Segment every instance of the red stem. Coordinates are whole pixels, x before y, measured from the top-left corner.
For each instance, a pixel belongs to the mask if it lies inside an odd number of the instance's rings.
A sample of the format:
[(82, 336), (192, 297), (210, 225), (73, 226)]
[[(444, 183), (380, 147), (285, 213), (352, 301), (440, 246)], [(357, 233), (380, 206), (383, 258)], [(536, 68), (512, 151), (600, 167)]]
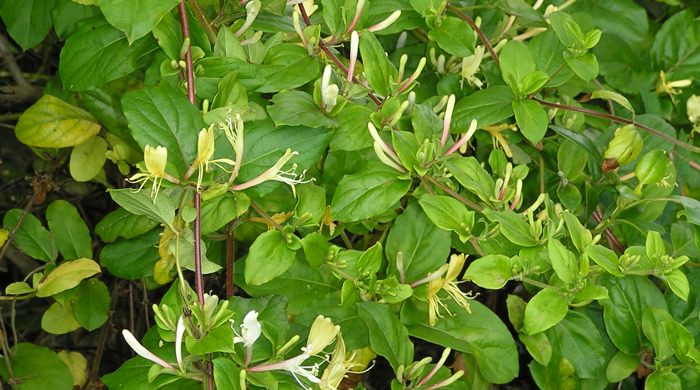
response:
[[(340, 60), (328, 47), (322, 39), (319, 42), (319, 46), (330, 59), (347, 75), (349, 70)], [(302, 3), (298, 4), (300, 13), (304, 22), (308, 26), (310, 26), (311, 22), (308, 15), (305, 10), (305, 9)], [(372, 92), (368, 92), (368, 97), (374, 102), (377, 107), (381, 107), (382, 103)], [(353, 75), (352, 81), (357, 84), (362, 85), (362, 83)]]
[(497, 65), (500, 67), (499, 58), (493, 47), (488, 39), (484, 34), (482, 30), (477, 26), (473, 19), (454, 6), (448, 4), (447, 9), (462, 19), (469, 24), (471, 28), (475, 31), (491, 55)]
[(233, 231), (233, 227), (234, 226), (230, 225), (227, 232), (226, 247), (226, 257), (227, 261), (226, 266), (226, 295), (228, 299), (234, 295), (234, 285), (233, 281), (234, 269), (234, 248)]

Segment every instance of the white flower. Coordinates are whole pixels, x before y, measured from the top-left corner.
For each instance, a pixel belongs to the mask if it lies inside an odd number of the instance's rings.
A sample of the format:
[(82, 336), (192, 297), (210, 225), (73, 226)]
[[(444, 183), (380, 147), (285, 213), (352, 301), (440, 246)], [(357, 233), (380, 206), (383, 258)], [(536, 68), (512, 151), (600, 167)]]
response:
[(122, 330), (122, 334), (125, 340), (128, 344), (138, 355), (159, 365), (164, 368), (174, 370), (173, 366), (151, 352), (144, 347), (133, 335), (129, 330)]
[(258, 320), (259, 313), (254, 310), (250, 310), (246, 315), (243, 320), (241, 327), (241, 334), (235, 336), (233, 340), (234, 344), (239, 343), (243, 343), (245, 348), (251, 347), (260, 336), (261, 334), (261, 325)]
[(401, 10), (396, 10), (398, 11), (395, 11), (384, 20), (374, 25), (367, 28), (368, 32), (374, 32), (382, 30), (388, 27), (395, 22), (399, 18), (401, 14)]
[(352, 82), (356, 62), (358, 53), (359, 41), (359, 36), (356, 31), (352, 31), (351, 35), (350, 50), (349, 62), (347, 80), (348, 82)]
[(233, 190), (240, 191), (255, 186), (270, 180), (279, 181), (289, 185), (292, 189), (294, 195), (296, 198), (295, 185), (309, 182), (310, 180), (304, 180), (306, 170), (299, 174), (296, 173), (297, 165), (293, 164), (291, 168), (285, 171), (281, 169), (293, 156), (298, 155), (298, 152), (287, 149), (284, 155), (271, 167), (262, 173), (257, 177), (241, 184), (233, 186)]
[(443, 120), (443, 130), (441, 140), (441, 144), (444, 146), (446, 142), (449, 135), (453, 111), (455, 104), (456, 98), (454, 94), (451, 94), (448, 99), (447, 105), (445, 113)]
[(332, 70), (331, 66), (327, 64), (324, 70), (322, 78), (321, 87), (321, 93), (324, 112), (325, 111), (329, 113), (336, 104), (339, 90), (338, 85), (330, 83), (330, 79)]
[(182, 347), (182, 343), (185, 330), (184, 321), (183, 316), (180, 316), (177, 323), (176, 330), (175, 350), (176, 354), (176, 360), (180, 369), (183, 370)]
[(239, 30), (236, 30), (235, 37), (240, 37), (252, 24), (256, 18), (260, 10), (261, 6), (261, 0), (251, 0), (246, 5), (246, 18), (244, 23)]

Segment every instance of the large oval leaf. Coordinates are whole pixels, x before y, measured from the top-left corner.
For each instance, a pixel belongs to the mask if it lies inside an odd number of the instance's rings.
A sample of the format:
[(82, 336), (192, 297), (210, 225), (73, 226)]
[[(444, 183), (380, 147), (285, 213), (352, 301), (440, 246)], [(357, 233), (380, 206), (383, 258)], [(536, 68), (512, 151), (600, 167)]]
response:
[(68, 103), (52, 95), (44, 95), (33, 105), (22, 114), (14, 130), (18, 140), (27, 145), (36, 147), (55, 148), (74, 146), (84, 142), (99, 132), (100, 126), (89, 112)]
[(476, 301), (471, 301), (471, 315), (451, 300), (446, 302), (448, 308), (452, 314), (438, 320), (434, 326), (430, 326), (427, 321), (428, 316), (426, 304), (418, 304), (412, 299), (403, 306), (401, 313), (401, 319), (406, 325), (411, 335), (443, 346), (452, 348), (472, 355), (483, 378), (489, 382), (499, 384), (509, 382), (518, 375), (519, 368), (516, 344), (506, 326), (495, 314), (482, 304)]
[(100, 272), (100, 266), (93, 260), (84, 258), (62, 263), (51, 272), (37, 285), (37, 297), (47, 297), (75, 287), (83, 280)]

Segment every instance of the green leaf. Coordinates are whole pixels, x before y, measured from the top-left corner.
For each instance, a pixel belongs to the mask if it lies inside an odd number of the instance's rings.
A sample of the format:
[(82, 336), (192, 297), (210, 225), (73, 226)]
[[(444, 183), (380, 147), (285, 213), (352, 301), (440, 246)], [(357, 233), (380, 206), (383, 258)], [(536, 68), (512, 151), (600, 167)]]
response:
[(401, 365), (405, 366), (412, 362), (413, 358), (413, 344), (409, 337), (409, 332), (389, 306), (376, 302), (362, 302), (357, 304), (358, 313), (369, 329), (369, 338), (372, 349), (378, 354), (386, 358), (394, 370), (397, 370)]
[(530, 247), (537, 245), (537, 241), (533, 238), (531, 230), (528, 224), (520, 215), (508, 210), (504, 211), (495, 211), (488, 209), (484, 209), (483, 214), (491, 221), (497, 223), (501, 234), (511, 242), (519, 246)]
[(144, 278), (153, 274), (153, 267), (155, 263), (159, 258), (157, 246), (162, 229), (154, 229), (143, 235), (129, 239), (119, 240), (105, 246), (100, 253), (100, 261), (101, 265), (109, 270), (111, 274), (121, 279), (136, 280)]
[(499, 55), (499, 62), (503, 78), (510, 87), (512, 91), (518, 94), (522, 93), (521, 88), (527, 75), (535, 71), (535, 63), (532, 55), (526, 45), (522, 41), (511, 40), (504, 46)]
[(476, 158), (472, 157), (460, 157), (447, 160), (445, 164), (449, 171), (462, 186), (479, 197), (482, 201), (489, 202), (490, 197), (494, 194), (495, 185), (491, 176), (480, 164)]
[(585, 254), (597, 264), (610, 274), (617, 277), (623, 277), (624, 275), (620, 270), (618, 257), (612, 250), (596, 244), (597, 245), (590, 246), (585, 249)]
[(695, 347), (694, 337), (688, 330), (688, 329), (681, 324), (675, 321), (666, 321), (662, 323), (662, 327), (667, 340), (675, 356), (681, 363), (686, 364), (692, 362), (688, 355)]
[(100, 130), (100, 125), (90, 113), (51, 95), (44, 95), (21, 115), (15, 129), (15, 135), (19, 141), (29, 146), (49, 148), (59, 148), (78, 145), (95, 136)]
[(378, 93), (383, 96), (389, 95), (389, 86), (391, 81), (395, 81), (397, 71), (385, 54), (385, 50), (373, 34), (365, 30), (360, 37), (359, 48), (360, 54), (363, 61), (364, 69), (369, 85)]
[(656, 34), (650, 53), (656, 69), (672, 70), (673, 77), (668, 80), (676, 80), (690, 77), (695, 78), (700, 78), (700, 28), (691, 10), (687, 9), (673, 15), (667, 19)]
[(37, 286), (37, 297), (48, 297), (72, 288), (76, 286), (83, 280), (100, 272), (100, 266), (93, 260), (83, 258), (62, 263), (48, 274)]
[(553, 269), (558, 278), (564, 282), (570, 284), (574, 283), (578, 277), (578, 263), (576, 258), (573, 253), (566, 248), (561, 242), (553, 238), (549, 240), (547, 247), (549, 259)]
[(129, 0), (100, 0), (99, 5), (102, 12), (111, 25), (125, 32), (130, 44), (149, 33), (167, 13), (175, 7), (179, 2), (178, 0), (141, 0), (136, 2)]
[(563, 320), (546, 332), (554, 348), (558, 349), (561, 356), (569, 361), (574, 367), (576, 374), (579, 378), (599, 378), (604, 374), (605, 366), (608, 359), (608, 352), (602, 336), (595, 324), (588, 316), (578, 312), (570, 311)]
[(475, 35), (473, 31), (466, 22), (458, 18), (451, 16), (447, 16), (441, 21), (440, 25), (430, 30), (428, 36), (431, 40), (436, 42), (440, 47), (448, 53), (460, 57), (467, 57), (473, 54), (475, 41)]
[(125, 94), (122, 100), (123, 108), (133, 137), (142, 149), (147, 145), (154, 146), (165, 146), (168, 151), (168, 162), (175, 166), (180, 176), (184, 175), (186, 170), (195, 158), (197, 150), (197, 133), (206, 126), (198, 109), (188, 101), (186, 97), (178, 90), (166, 83), (161, 83), (159, 86), (138, 90)]
[(529, 141), (535, 144), (541, 140), (546, 132), (549, 121), (547, 114), (542, 106), (538, 102), (531, 100), (514, 100), (512, 103), (512, 108), (515, 115), (516, 121), (521, 132)]
[(59, 254), (54, 240), (48, 230), (42, 226), (41, 222), (33, 215), (29, 213), (25, 213), (19, 209), (11, 209), (5, 215), (3, 221), (4, 227), (9, 230), (13, 230), (22, 220), (21, 225), (17, 231), (13, 242), (15, 246), (30, 257), (46, 262), (55, 260)]
[(250, 199), (242, 193), (237, 192), (232, 194), (231, 193), (203, 202), (201, 208), (201, 234), (206, 235), (217, 231), (236, 218), (242, 215), (248, 208), (250, 204)]
[(597, 77), (599, 72), (599, 65), (594, 53), (588, 53), (581, 56), (574, 56), (567, 52), (564, 53), (564, 58), (568, 66), (584, 81), (590, 81)]
[(155, 45), (153, 39), (149, 35), (129, 45), (124, 33), (113, 27), (100, 18), (93, 18), (90, 23), (85, 23), (74, 33), (67, 40), (60, 54), (59, 73), (65, 89), (72, 91), (85, 91), (95, 88), (129, 74), (140, 68), (145, 62), (145, 58)]
[(336, 130), (330, 145), (331, 150), (337, 150), (354, 151), (372, 147), (373, 141), (368, 131), (367, 125), (370, 121), (370, 115), (372, 112), (368, 107), (360, 105), (348, 104), (335, 118), (338, 123)]
[(14, 282), (9, 284), (5, 289), (5, 295), (21, 295), (31, 293), (35, 291), (28, 283), (21, 281), (17, 281), (19, 282)]
[(669, 370), (663, 370), (659, 371), (655, 371), (647, 377), (644, 387), (645, 390), (682, 390), (683, 388), (680, 378), (673, 372)]
[(632, 0), (619, 0), (615, 1), (587, 1), (574, 4), (571, 8), (572, 12), (579, 14), (587, 14), (591, 23), (596, 27), (602, 30), (606, 35), (613, 34), (627, 41), (639, 41), (646, 38), (648, 30), (648, 19), (646, 10), (639, 4)]
[(175, 230), (172, 225), (175, 215), (176, 206), (173, 199), (164, 194), (158, 197), (155, 202), (150, 197), (146, 191), (135, 191), (131, 189), (114, 189), (108, 191), (112, 199), (118, 204), (128, 211), (133, 214), (144, 216), (164, 224)]
[(52, 334), (59, 335), (68, 333), (80, 328), (80, 325), (75, 318), (71, 303), (67, 303), (64, 305), (58, 302), (54, 302), (44, 313), (41, 319), (41, 328), (45, 331)]
[[(10, 362), (13, 374), (15, 378), (23, 378), (18, 388), (22, 390), (70, 389), (73, 388), (73, 379), (70, 371), (56, 353), (45, 347), (38, 346), (27, 342), (23, 342), (15, 345), (13, 349), (13, 354)], [(0, 364), (0, 375), (7, 384), (9, 379), (6, 366)]]
[(609, 290), (609, 299), (600, 302), (604, 309), (603, 315), (607, 333), (614, 345), (621, 351), (630, 355), (637, 355), (642, 348), (642, 312), (648, 307), (657, 307), (666, 309), (667, 305), (660, 291), (647, 277), (629, 276), (622, 278), (615, 278), (608, 275), (602, 275), (598, 283)]
[(631, 375), (637, 368), (640, 364), (640, 357), (628, 355), (620, 351), (617, 351), (610, 360), (606, 368), (606, 379), (611, 383), (615, 383), (620, 382)]
[(307, 262), (313, 267), (317, 268), (326, 261), (329, 251), (331, 247), (328, 242), (326, 237), (317, 232), (313, 232), (302, 238), (301, 243)]
[(246, 260), (245, 275), (246, 284), (259, 285), (269, 282), (285, 272), (291, 267), (297, 253), (288, 247), (283, 233), (277, 230), (270, 230), (257, 237), (251, 246)]
[(611, 100), (619, 104), (623, 107), (629, 111), (634, 115), (635, 111), (628, 99), (624, 96), (616, 92), (607, 90), (596, 90), (591, 93), (591, 99), (598, 99)]
[(548, 287), (537, 293), (528, 303), (526, 307), (523, 323), (523, 329), (525, 333), (530, 335), (542, 332), (556, 325), (567, 315), (568, 309), (567, 303), (561, 295), (554, 288)]
[(470, 280), (479, 286), (483, 288), (495, 290), (502, 288), (512, 276), (512, 267), (510, 259), (506, 256), (502, 255), (488, 255), (472, 261), (469, 265), (463, 277), (464, 280)]
[(357, 270), (360, 275), (375, 275), (380, 269), (382, 262), (382, 258), (383, 248), (381, 243), (377, 241), (377, 243), (368, 249), (358, 258), (357, 263)]
[(241, 369), (230, 359), (223, 357), (219, 357), (212, 361), (214, 368), (214, 378), (215, 388), (219, 390), (240, 390), (240, 382), (239, 377)]
[(86, 19), (99, 15), (100, 11), (98, 7), (87, 4), (79, 4), (75, 2), (62, 0), (54, 7), (51, 13), (55, 32), (59, 39), (59, 40), (64, 41), (75, 31), (79, 23)]
[(485, 306), (477, 301), (470, 301), (471, 314), (451, 300), (445, 302), (452, 314), (438, 320), (434, 326), (429, 325), (427, 320), (428, 314), (426, 304), (416, 305), (415, 301), (411, 300), (404, 305), (401, 311), (401, 319), (407, 326), (411, 335), (418, 338), (446, 347), (450, 347), (473, 356), (479, 371), (485, 380), (491, 383), (500, 384), (507, 383), (514, 379), (518, 374), (519, 369), (516, 345), (508, 329), (498, 317)]
[(74, 180), (81, 182), (89, 181), (99, 174), (106, 160), (107, 144), (103, 137), (96, 136), (74, 147), (71, 153), (69, 167), (70, 173)]
[(84, 281), (79, 284), (76, 290), (73, 300), (73, 312), (77, 321), (81, 326), (89, 331), (95, 330), (103, 325), (107, 320), (109, 316), (110, 302), (110, 294), (106, 285), (102, 282), (93, 278)]
[(452, 128), (457, 129), (467, 129), (472, 119), (476, 119), (480, 128), (483, 128), (505, 120), (513, 116), (513, 109), (511, 103), (514, 99), (513, 92), (507, 86), (499, 85), (495, 85), (478, 91), (466, 97), (459, 100), (455, 105), (453, 113), (453, 121)]
[(592, 235), (590, 231), (584, 227), (575, 215), (565, 210), (563, 217), (570, 237), (574, 245), (579, 252), (582, 253), (590, 247), (592, 242)]
[(675, 269), (664, 276), (665, 281), (667, 282), (673, 293), (681, 299), (687, 301), (689, 296), (690, 288), (689, 282), (685, 274), (679, 269)]
[(299, 87), (317, 78), (319, 73), (319, 65), (315, 57), (311, 56), (306, 49), (295, 44), (285, 43), (271, 47), (266, 54), (264, 61), (264, 66), (260, 70), (261, 75), (264, 79), (264, 84), (257, 89), (258, 92), (266, 93), (279, 91), (285, 89), (291, 89)]
[(308, 93), (296, 90), (288, 91), (286, 90), (276, 94), (271, 100), (273, 104), (267, 107), (267, 111), (277, 126), (288, 125), (302, 125), (312, 127), (337, 127), (337, 122), (322, 112)]
[(51, 233), (55, 240), (60, 252), (66, 260), (71, 260), (79, 258), (92, 258), (92, 243), (89, 230), (87, 226), (74, 206), (63, 200), (56, 200), (49, 205), (46, 211), (46, 217)]
[(27, 0), (25, 1), (4, 1), (0, 6), (0, 14), (9, 34), (25, 51), (37, 45), (42, 42), (48, 33), (52, 26), (51, 10), (56, 6), (56, 0)]
[(195, 355), (203, 355), (216, 352), (233, 353), (235, 349), (232, 341), (234, 336), (234, 332), (231, 326), (227, 325), (223, 325), (209, 331), (202, 337), (198, 339), (191, 337), (186, 337), (186, 348), (189, 353)]
[(521, 333), (519, 336), (520, 341), (523, 343), (530, 354), (537, 362), (543, 365), (548, 365), (552, 354), (552, 346), (545, 333), (538, 333), (534, 335), (530, 335)]
[(667, 321), (673, 321), (673, 318), (667, 310), (656, 307), (647, 307), (643, 312), (641, 326), (642, 324), (642, 330), (647, 339), (651, 342), (654, 348), (656, 358), (662, 361), (672, 356), (673, 352), (666, 337), (662, 324)]
[(395, 221), (388, 235), (386, 243), (386, 254), (389, 264), (389, 269), (398, 277), (400, 273), (396, 269), (396, 260), (399, 252), (401, 252), (406, 282), (411, 282), (424, 277), (430, 272), (438, 268), (447, 261), (450, 250), (450, 233), (433, 225), (417, 203), (411, 203), (406, 209)]
[(371, 163), (357, 173), (344, 176), (339, 183), (331, 202), (331, 213), (336, 220), (344, 222), (352, 222), (373, 217), (387, 211), (399, 201), (406, 193), (410, 186), (410, 181), (399, 179), (397, 171), (380, 163)]
[(466, 206), (452, 197), (428, 194), (424, 194), (419, 201), (420, 205), (425, 213), (433, 224), (442, 229), (456, 232), (463, 243), (469, 239), (474, 222), (474, 212), (467, 209)]
[(100, 238), (104, 242), (108, 243), (113, 242), (118, 238), (123, 238), (130, 239), (141, 235), (158, 226), (158, 222), (145, 216), (133, 214), (122, 208), (118, 209), (107, 214), (95, 227), (95, 232)]

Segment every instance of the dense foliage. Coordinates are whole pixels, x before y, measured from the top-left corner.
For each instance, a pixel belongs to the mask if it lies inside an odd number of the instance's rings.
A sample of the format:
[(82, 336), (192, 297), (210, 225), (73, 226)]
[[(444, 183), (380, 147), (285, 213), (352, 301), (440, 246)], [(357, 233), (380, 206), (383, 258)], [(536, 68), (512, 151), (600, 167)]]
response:
[(10, 108), (2, 120), (0, 303), (1, 378), (13, 389), (109, 388), (114, 389), (294, 389), (298, 388), (487, 389), (493, 384), (550, 389), (700, 389), (700, 205), (700, 34), (699, 7), (678, 1), (380, 0), (228, 0), (45, 0), (0, 2), (3, 25), (0, 50), (7, 64), (1, 106)]

